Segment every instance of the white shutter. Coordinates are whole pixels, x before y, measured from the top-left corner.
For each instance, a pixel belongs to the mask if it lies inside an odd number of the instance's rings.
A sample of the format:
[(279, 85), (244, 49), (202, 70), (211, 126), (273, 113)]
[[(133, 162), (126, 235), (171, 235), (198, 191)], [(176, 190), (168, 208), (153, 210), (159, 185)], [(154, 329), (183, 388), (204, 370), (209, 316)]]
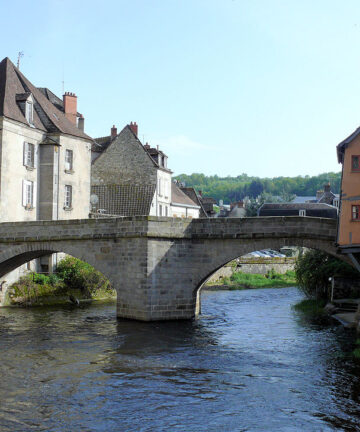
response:
[(25, 208), (26, 204), (26, 182), (27, 184), (26, 180), (23, 180), (22, 183), (22, 204)]
[(33, 199), (32, 206), (35, 207), (37, 206), (37, 182), (33, 182)]
[(23, 149), (23, 165), (26, 166), (27, 164), (27, 157), (28, 147), (28, 143), (26, 142), (24, 142)]

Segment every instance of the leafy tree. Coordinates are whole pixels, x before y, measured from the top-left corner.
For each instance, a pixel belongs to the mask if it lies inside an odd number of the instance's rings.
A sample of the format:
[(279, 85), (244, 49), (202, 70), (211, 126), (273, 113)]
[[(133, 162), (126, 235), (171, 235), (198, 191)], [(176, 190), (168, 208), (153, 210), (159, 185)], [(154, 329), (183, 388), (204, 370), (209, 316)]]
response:
[(310, 250), (305, 253), (300, 255), (295, 266), (296, 278), (300, 289), (309, 297), (320, 299), (321, 298), (326, 298), (330, 283), (328, 278), (335, 276), (335, 275), (345, 277), (359, 277), (359, 273), (352, 267), (348, 264), (336, 258), (321, 251), (315, 250)]

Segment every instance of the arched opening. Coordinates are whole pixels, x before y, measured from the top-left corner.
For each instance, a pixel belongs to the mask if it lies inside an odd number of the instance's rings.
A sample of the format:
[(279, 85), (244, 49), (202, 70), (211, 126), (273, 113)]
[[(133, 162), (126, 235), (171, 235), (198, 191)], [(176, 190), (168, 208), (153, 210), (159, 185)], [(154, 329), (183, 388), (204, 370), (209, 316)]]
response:
[[(0, 300), (2, 305), (40, 305), (70, 303), (78, 304), (83, 301), (116, 299), (116, 291), (106, 275), (86, 259), (86, 256), (77, 257), (69, 250), (55, 249), (44, 246), (37, 248), (33, 245), (31, 250), (26, 250), (27, 246), (11, 251), (14, 255), (0, 262)], [(33, 260), (43, 259), (56, 264), (50, 271), (42, 271), (44, 266)], [(26, 268), (20, 274), (15, 271), (21, 267)], [(12, 254), (8, 250), (7, 255)]]
[[(340, 260), (344, 261), (353, 266), (346, 256), (338, 254), (336, 248), (332, 242), (322, 240), (304, 239), (278, 239), (260, 239), (242, 243), (232, 242), (232, 247), (219, 248), (217, 261), (209, 266), (204, 266), (199, 275), (195, 283), (195, 288), (193, 294), (193, 298), (196, 299), (196, 314), (201, 313), (201, 292), (208, 280), (217, 272), (225, 266), (238, 258), (255, 251), (270, 249), (278, 251), (284, 247), (295, 247), (318, 250), (335, 257)], [(269, 271), (271, 267), (269, 264)]]

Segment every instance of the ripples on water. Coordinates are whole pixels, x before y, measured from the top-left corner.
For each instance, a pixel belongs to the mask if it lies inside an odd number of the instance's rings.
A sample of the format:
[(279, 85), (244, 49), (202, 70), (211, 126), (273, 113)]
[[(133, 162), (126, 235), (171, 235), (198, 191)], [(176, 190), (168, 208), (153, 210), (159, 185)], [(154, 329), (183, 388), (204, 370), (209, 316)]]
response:
[(65, 308), (39, 309), (0, 309), (0, 432), (29, 431), (155, 431), (329, 431), (333, 430), (360, 431), (359, 379), (360, 369), (344, 352), (352, 350), (353, 335), (337, 326), (312, 323), (297, 315), (290, 307), (302, 297), (295, 288), (244, 291), (206, 292), (202, 294), (202, 317), (192, 322), (143, 323), (116, 320), (114, 304), (90, 306), (78, 309)]

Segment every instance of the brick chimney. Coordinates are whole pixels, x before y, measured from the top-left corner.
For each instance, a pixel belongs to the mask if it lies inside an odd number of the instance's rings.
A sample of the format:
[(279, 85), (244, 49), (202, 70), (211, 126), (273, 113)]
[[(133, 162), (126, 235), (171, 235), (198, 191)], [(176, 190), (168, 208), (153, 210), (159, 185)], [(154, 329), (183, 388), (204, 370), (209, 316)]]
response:
[(111, 129), (111, 138), (115, 138), (117, 135), (117, 129), (114, 124), (113, 127)]
[(324, 185), (324, 191), (325, 193), (329, 193), (330, 191), (330, 186), (331, 188), (330, 183), (328, 183)]
[(63, 96), (63, 102), (65, 114), (66, 118), (76, 125), (77, 109), (77, 97), (74, 93), (66, 92)]
[(136, 122), (133, 123), (132, 121), (129, 126), (135, 135), (138, 136), (138, 126)]

